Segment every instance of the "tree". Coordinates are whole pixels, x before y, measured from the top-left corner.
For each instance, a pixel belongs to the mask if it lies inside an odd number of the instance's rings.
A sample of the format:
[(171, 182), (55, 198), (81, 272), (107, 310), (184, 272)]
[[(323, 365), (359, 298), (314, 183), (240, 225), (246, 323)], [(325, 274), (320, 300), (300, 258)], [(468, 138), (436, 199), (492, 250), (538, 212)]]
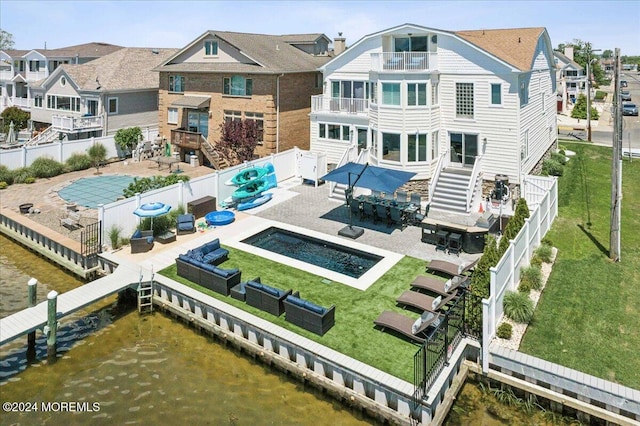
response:
[(127, 153), (131, 153), (143, 136), (140, 127), (130, 127), (132, 128), (119, 129), (114, 136), (114, 139), (119, 148)]
[[(571, 115), (572, 118), (584, 119), (588, 118), (587, 117), (586, 96), (584, 94), (580, 94), (573, 108)], [(599, 113), (592, 105), (591, 110), (591, 119), (595, 120), (599, 119)]]
[(607, 49), (603, 51), (602, 56), (603, 59), (609, 59), (613, 57), (613, 51), (609, 49)]
[(99, 169), (102, 165), (106, 159), (107, 152), (106, 148), (103, 144), (99, 143), (95, 143), (95, 144), (91, 146), (88, 150), (88, 155), (91, 161), (92, 166), (96, 168), (96, 174), (100, 174)]
[(485, 237), (485, 245), (483, 254), (476, 265), (471, 280), (470, 287), (472, 294), (473, 294), (482, 298), (488, 298), (490, 295), (490, 268), (495, 267), (500, 259), (497, 248), (495, 236), (487, 234)]
[(18, 131), (27, 127), (28, 123), (30, 119), (30, 113), (21, 109), (17, 107), (9, 107), (4, 110), (0, 115), (3, 119), (2, 132), (7, 133), (11, 122), (15, 123), (14, 124), (14, 131)]
[(262, 139), (262, 130), (254, 120), (234, 120), (222, 123), (220, 127), (221, 133), (221, 140), (216, 144), (216, 148), (220, 155), (228, 161), (232, 165), (239, 164), (245, 161), (253, 160), (255, 148)]
[(524, 225), (525, 223), (525, 219), (529, 217), (530, 213), (525, 199), (521, 197), (518, 200), (514, 214), (507, 224), (503, 233), (498, 249), (498, 253), (500, 257), (505, 253), (509, 245), (509, 241), (514, 239), (518, 234)]
[(0, 29), (0, 50), (13, 49), (14, 47), (14, 43), (13, 36), (11, 33), (7, 32), (4, 30)]

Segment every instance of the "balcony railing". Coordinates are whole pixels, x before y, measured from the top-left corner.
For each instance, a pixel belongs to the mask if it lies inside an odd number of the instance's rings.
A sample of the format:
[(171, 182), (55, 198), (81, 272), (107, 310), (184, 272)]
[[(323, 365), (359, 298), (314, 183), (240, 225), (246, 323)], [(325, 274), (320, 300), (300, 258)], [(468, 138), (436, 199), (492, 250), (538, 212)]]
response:
[(12, 70), (10, 69), (4, 69), (0, 70), (0, 80), (11, 80), (14, 76), (14, 74)]
[(10, 104), (13, 106), (28, 109), (30, 108), (32, 104), (32, 100), (28, 98), (16, 97), (11, 97), (10, 100)]
[(361, 113), (367, 113), (369, 106), (369, 102), (367, 99), (347, 98), (338, 98), (321, 95), (312, 96), (312, 112), (323, 112), (346, 113), (356, 114)]
[(103, 116), (90, 116), (82, 117), (70, 116), (52, 115), (52, 128), (58, 131), (73, 132), (93, 130), (103, 128)]
[(185, 149), (194, 150), (199, 150), (200, 148), (201, 133), (197, 132), (193, 132), (182, 129), (177, 129), (175, 130), (171, 130), (171, 143)]
[(437, 69), (437, 54), (426, 52), (385, 52), (381, 53), (371, 53), (371, 67), (373, 71), (382, 72), (409, 72), (433, 70)]
[(25, 80), (29, 82), (33, 82), (41, 80), (47, 77), (48, 77), (48, 71), (44, 70), (42, 71), (27, 71), (25, 74)]

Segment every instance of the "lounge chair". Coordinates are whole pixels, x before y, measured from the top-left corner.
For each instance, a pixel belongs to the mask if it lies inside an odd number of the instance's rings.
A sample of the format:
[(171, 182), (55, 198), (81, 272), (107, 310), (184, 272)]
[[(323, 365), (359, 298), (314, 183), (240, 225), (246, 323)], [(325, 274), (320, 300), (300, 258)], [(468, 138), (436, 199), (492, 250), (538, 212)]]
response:
[(176, 231), (178, 235), (188, 233), (192, 233), (196, 231), (195, 224), (195, 216), (192, 214), (182, 214), (177, 217)]
[(434, 312), (442, 308), (448, 302), (454, 298), (456, 294), (452, 293), (447, 295), (440, 295), (437, 297), (433, 297), (416, 291), (408, 290), (400, 295), (396, 300), (400, 305), (411, 306), (419, 309), (422, 311), (429, 311)]
[(429, 276), (418, 276), (411, 284), (412, 287), (426, 290), (435, 293), (444, 297), (448, 297), (457, 293), (457, 289), (465, 282), (467, 277), (455, 276), (451, 279), (446, 281)]
[(474, 267), (478, 260), (475, 261), (465, 266), (450, 262), (446, 261), (438, 260), (433, 260), (427, 265), (426, 270), (431, 273), (438, 272), (448, 275), (452, 277), (458, 275), (463, 275)]
[(421, 322), (393, 311), (383, 311), (373, 323), (383, 330), (390, 329), (405, 336), (418, 343), (424, 343), (427, 337), (426, 332), (429, 326), (439, 324), (442, 317), (440, 314), (427, 313), (420, 317)]

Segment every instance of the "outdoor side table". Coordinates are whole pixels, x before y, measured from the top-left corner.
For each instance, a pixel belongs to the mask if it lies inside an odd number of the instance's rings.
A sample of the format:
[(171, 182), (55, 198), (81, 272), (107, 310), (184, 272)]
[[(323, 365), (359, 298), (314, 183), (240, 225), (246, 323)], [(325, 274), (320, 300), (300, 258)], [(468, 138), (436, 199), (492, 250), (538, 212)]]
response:
[(438, 230), (436, 233), (436, 251), (441, 250), (446, 252), (448, 244), (448, 240), (449, 232), (442, 230)]
[(169, 231), (155, 237), (155, 238), (158, 243), (164, 244), (176, 241), (176, 234), (173, 232)]

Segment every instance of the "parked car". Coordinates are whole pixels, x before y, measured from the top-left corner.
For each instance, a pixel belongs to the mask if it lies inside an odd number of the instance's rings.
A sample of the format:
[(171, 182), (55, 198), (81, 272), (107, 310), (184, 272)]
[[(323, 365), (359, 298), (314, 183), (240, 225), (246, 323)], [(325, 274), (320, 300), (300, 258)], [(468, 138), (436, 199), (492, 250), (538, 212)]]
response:
[(622, 80), (620, 81), (621, 87), (628, 87), (628, 82), (626, 80)]
[(635, 104), (631, 103), (624, 103), (622, 109), (622, 111), (623, 115), (628, 116), (638, 116), (638, 108)]
[(627, 101), (631, 101), (632, 99), (630, 92), (627, 90), (622, 90), (621, 93), (621, 99), (623, 102)]

